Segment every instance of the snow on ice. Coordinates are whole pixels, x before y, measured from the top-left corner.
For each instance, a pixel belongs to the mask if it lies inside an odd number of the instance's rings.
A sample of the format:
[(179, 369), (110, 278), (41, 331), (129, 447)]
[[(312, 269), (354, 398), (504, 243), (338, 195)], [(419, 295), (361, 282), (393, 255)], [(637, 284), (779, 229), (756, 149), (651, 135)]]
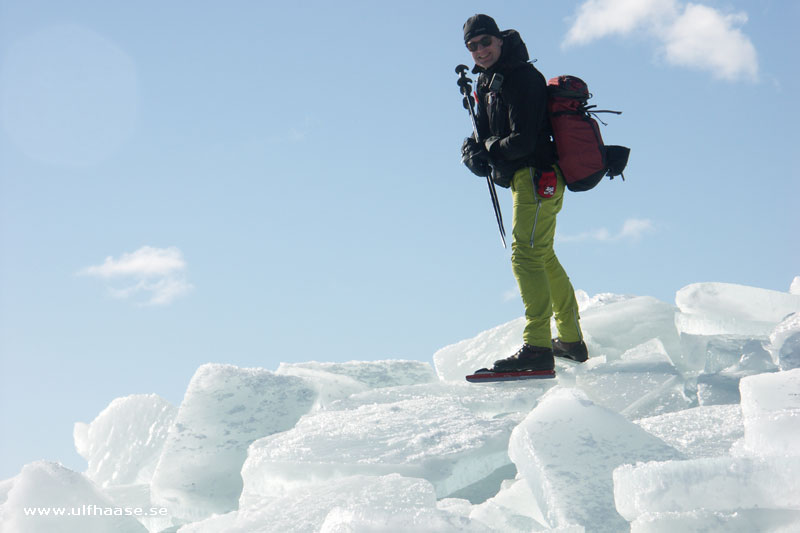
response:
[[(26, 465), (16, 477), (0, 482), (0, 533), (77, 532), (375, 532), (622, 532), (649, 533), (683, 531), (800, 532), (800, 278), (785, 293), (721, 283), (695, 283), (677, 292), (675, 306), (647, 297), (577, 293), (590, 360), (582, 365), (558, 361), (556, 380), (468, 385), (463, 376), (517, 350), (524, 320), (513, 320), (433, 353), (433, 365), (419, 361), (317, 362), (283, 364), (275, 371), (211, 364), (199, 367), (178, 407), (151, 393), (116, 399), (91, 422), (75, 424), (75, 447), (89, 465), (82, 474), (45, 460)], [(134, 509), (152, 511), (145, 516), (118, 512)]]

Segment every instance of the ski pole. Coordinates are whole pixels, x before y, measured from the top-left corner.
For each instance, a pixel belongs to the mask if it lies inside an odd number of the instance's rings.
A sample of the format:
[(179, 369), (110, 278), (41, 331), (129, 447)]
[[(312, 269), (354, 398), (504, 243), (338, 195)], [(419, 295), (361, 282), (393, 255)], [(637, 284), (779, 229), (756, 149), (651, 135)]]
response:
[[(463, 64), (457, 66), (455, 70), (459, 77), (458, 84), (461, 94), (464, 95), (463, 104), (468, 111), (470, 115), (473, 126), (473, 136), (476, 142), (481, 143), (478, 131), (477, 122), (474, 109), (474, 105), (475, 101), (472, 92), (471, 84), (472, 80), (465, 75), (469, 67)], [(507, 248), (505, 237), (505, 231), (499, 201), (494, 183), (490, 175), (486, 177), (491, 199), (500, 233), (503, 247)]]

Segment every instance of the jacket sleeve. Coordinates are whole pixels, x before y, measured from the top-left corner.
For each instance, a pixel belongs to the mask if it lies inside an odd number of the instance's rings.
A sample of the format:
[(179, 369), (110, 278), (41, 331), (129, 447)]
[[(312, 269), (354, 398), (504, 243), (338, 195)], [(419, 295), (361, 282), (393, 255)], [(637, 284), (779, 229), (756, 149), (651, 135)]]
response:
[(507, 160), (515, 160), (523, 158), (533, 153), (536, 147), (540, 133), (544, 127), (547, 109), (547, 88), (543, 77), (534, 68), (521, 70), (518, 75), (506, 81), (502, 96), (508, 111), (508, 125), (511, 133), (492, 145), (490, 155), (496, 159)]

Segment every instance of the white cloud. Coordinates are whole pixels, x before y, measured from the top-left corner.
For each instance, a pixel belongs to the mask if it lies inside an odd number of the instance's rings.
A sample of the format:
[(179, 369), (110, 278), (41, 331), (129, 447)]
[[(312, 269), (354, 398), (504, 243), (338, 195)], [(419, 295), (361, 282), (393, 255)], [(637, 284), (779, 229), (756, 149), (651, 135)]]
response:
[(695, 4), (688, 4), (685, 10), (664, 33), (664, 49), (666, 60), (672, 64), (711, 71), (718, 78), (732, 80), (743, 78), (756, 79), (758, 71), (757, 53), (753, 44), (737, 27), (748, 21), (745, 13), (726, 15), (706, 6)]
[(174, 247), (158, 248), (145, 246), (131, 253), (125, 253), (118, 259), (108, 256), (102, 264), (88, 267), (78, 273), (113, 281), (115, 285), (108, 288), (113, 297), (121, 299), (130, 299), (144, 295), (146, 305), (166, 305), (189, 291), (194, 287), (186, 280), (187, 265), (180, 250)]
[(651, 220), (647, 219), (629, 219), (624, 222), (623, 227), (617, 238), (620, 239), (626, 239), (637, 240), (641, 239), (643, 235), (654, 230), (654, 226)]
[(180, 250), (174, 247), (162, 249), (145, 246), (132, 253), (125, 253), (118, 259), (108, 256), (103, 264), (86, 268), (84, 273), (105, 278), (124, 276), (135, 276), (144, 277), (163, 276), (186, 269), (186, 264)]
[(676, 0), (587, 0), (578, 9), (576, 18), (565, 39), (564, 45), (581, 44), (586, 44), (594, 40), (614, 34), (626, 35), (644, 26), (655, 24), (659, 19), (675, 17), (677, 12)]
[(732, 81), (740, 79), (756, 80), (758, 73), (758, 60), (755, 48), (749, 38), (738, 28), (748, 21), (746, 13), (725, 14), (711, 7), (694, 3), (683, 4), (677, 0), (587, 0), (578, 8), (575, 19), (564, 41), (563, 46), (587, 44), (595, 40), (612, 35), (628, 35), (637, 31), (655, 38), (658, 44), (658, 50), (668, 63), (678, 66), (710, 71), (715, 77)]
[(654, 230), (654, 225), (652, 221), (648, 219), (629, 219), (624, 222), (620, 231), (613, 235), (608, 229), (602, 228), (574, 235), (564, 235), (558, 234), (556, 239), (562, 242), (583, 242), (587, 241), (606, 242), (615, 242), (624, 240), (631, 241), (639, 241), (646, 234)]

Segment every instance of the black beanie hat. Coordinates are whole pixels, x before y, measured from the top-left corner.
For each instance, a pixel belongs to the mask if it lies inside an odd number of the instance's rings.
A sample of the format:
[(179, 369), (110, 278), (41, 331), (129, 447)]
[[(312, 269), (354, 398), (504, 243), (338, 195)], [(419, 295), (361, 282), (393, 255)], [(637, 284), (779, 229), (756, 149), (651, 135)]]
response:
[(492, 17), (484, 14), (476, 14), (469, 18), (465, 23), (463, 27), (464, 35), (464, 42), (467, 43), (474, 37), (480, 35), (490, 35), (498, 37), (501, 37), (501, 33), (496, 23)]

